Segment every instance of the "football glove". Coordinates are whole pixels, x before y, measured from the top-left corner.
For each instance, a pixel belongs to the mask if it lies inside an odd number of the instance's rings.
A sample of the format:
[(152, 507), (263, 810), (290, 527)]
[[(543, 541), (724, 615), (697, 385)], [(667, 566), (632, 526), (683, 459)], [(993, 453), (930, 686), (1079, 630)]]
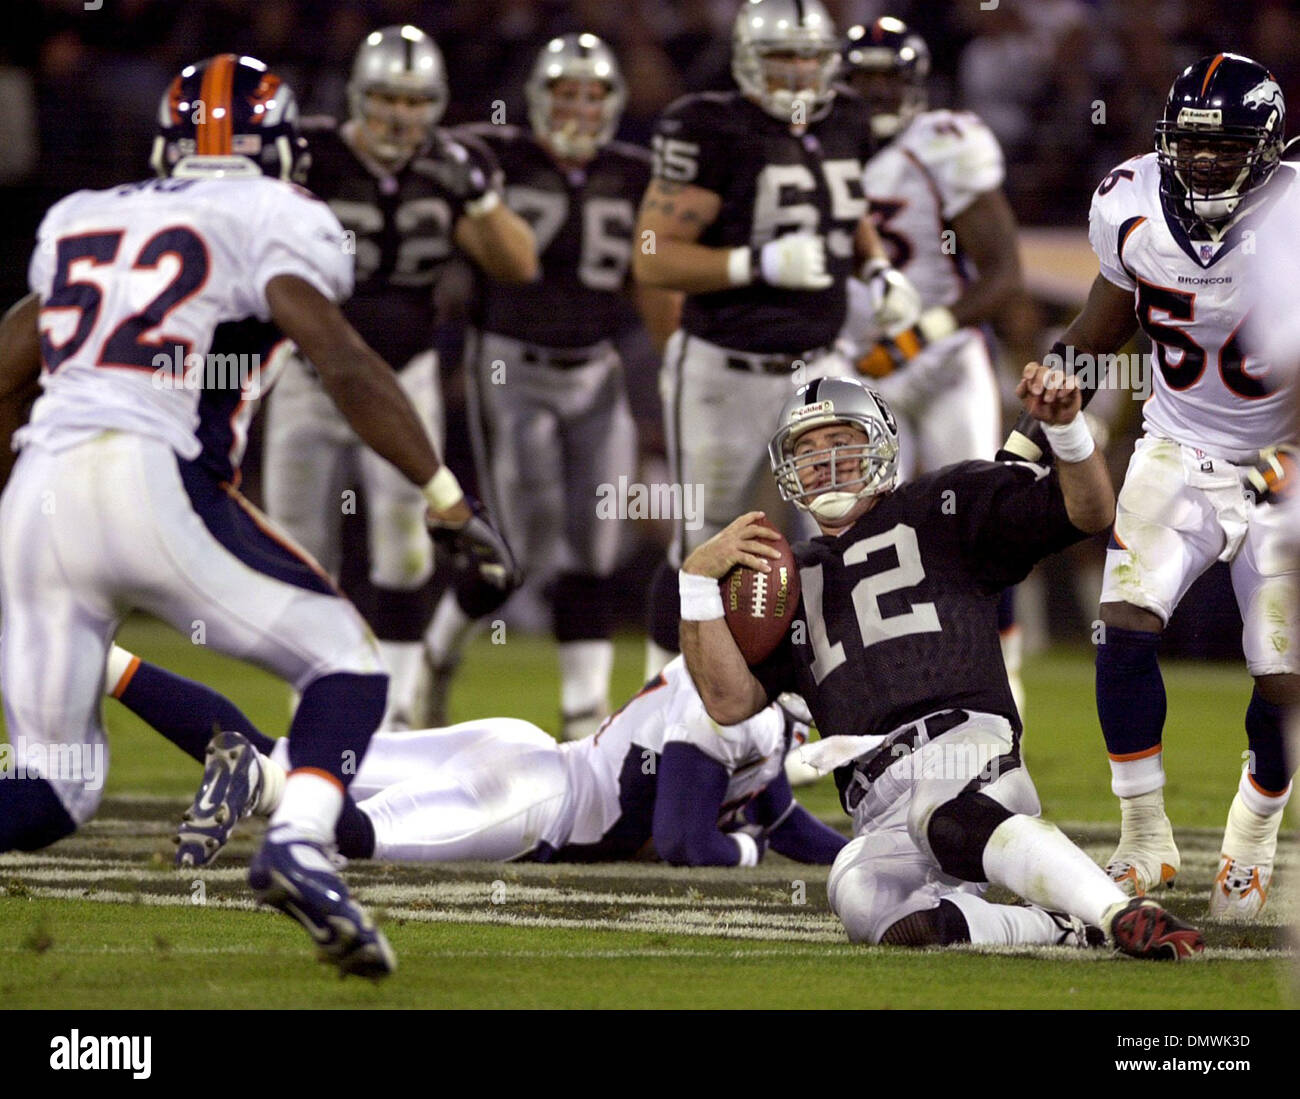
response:
[(445, 551), (457, 569), (463, 571), (476, 571), (484, 581), (501, 590), (511, 591), (518, 587), (523, 579), (508, 541), (491, 525), (485, 507), (476, 499), (466, 494), (465, 501), (472, 513), (470, 518), (459, 525), (446, 522), (430, 515), (428, 524), (433, 541)]
[(882, 258), (866, 262), (859, 277), (869, 287), (874, 308), (873, 321), (878, 328), (891, 338), (916, 325), (921, 318), (923, 305), (920, 293), (908, 279)]
[(904, 366), (927, 346), (952, 334), (958, 329), (952, 313), (947, 307), (937, 306), (923, 312), (914, 325), (878, 343), (856, 361), (856, 367), (859, 373), (875, 378), (883, 378)]
[(1300, 460), (1300, 448), (1289, 444), (1261, 449), (1256, 462), (1245, 470), (1246, 487), (1253, 492), (1257, 504), (1279, 502), (1288, 498), (1300, 476), (1297, 465)]
[(772, 286), (788, 289), (818, 290), (832, 286), (833, 278), (826, 270), (826, 251), (824, 238), (816, 235), (804, 233), (792, 233), (778, 237), (762, 246), (758, 255), (758, 273), (762, 281)]
[(499, 203), (499, 198), (492, 178), (471, 150), (442, 131), (437, 131), (427, 156), (436, 164), (436, 171), (444, 185), (461, 200), (467, 213), (478, 217)]

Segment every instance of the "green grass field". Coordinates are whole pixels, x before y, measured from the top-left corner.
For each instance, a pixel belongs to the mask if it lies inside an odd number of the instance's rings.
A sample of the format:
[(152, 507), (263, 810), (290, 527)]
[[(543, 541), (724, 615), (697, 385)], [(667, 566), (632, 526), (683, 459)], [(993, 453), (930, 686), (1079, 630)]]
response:
[[(1241, 764), (1242, 717), (1251, 686), (1243, 667), (1168, 663), (1167, 802), (1184, 857), (1183, 876), (1164, 902), (1204, 926), (1209, 946), (1204, 960), (1159, 970), (1097, 951), (909, 952), (849, 946), (825, 904), (825, 869), (799, 866), (775, 855), (749, 870), (675, 869), (644, 862), (612, 866), (460, 865), (440, 867), (354, 863), (346, 874), (359, 896), (379, 912), (400, 959), (398, 974), (381, 985), (340, 980), (314, 962), (302, 929), (272, 912), (256, 910), (243, 882), (244, 865), (259, 832), (250, 824), (211, 870), (180, 874), (170, 868), (170, 832), (197, 784), (200, 768), (114, 703), (106, 703), (112, 758), (105, 802), (93, 825), (44, 853), (0, 856), (0, 1002), (10, 1008), (367, 1007), (1275, 1008), (1289, 1004), (1284, 924), (1295, 920), (1295, 835), (1284, 837), (1274, 897), (1259, 925), (1219, 925), (1204, 916), (1223, 821)], [(1059, 652), (1029, 660), (1026, 670), (1030, 714), (1024, 752), (1049, 815), (1099, 860), (1108, 856), (1118, 825), (1093, 705), (1091, 654)], [(554, 728), (558, 691), (551, 643), (513, 635), (501, 646), (484, 639), (470, 654), (453, 699), (453, 719), (504, 713)], [(269, 733), (287, 727), (288, 691), (270, 676), (197, 647), (154, 623), (136, 621), (119, 640), (143, 656), (220, 688)], [(639, 685), (641, 642), (628, 637), (619, 642), (615, 694), (626, 697)], [(829, 780), (797, 792), (804, 803), (837, 826), (845, 826)]]

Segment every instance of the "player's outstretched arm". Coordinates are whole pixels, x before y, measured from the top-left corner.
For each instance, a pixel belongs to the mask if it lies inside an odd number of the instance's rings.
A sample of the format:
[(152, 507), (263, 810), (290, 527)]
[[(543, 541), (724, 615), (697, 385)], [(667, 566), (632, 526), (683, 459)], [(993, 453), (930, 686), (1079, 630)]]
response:
[(691, 677), (711, 718), (722, 725), (738, 724), (768, 705), (767, 691), (752, 673), (727, 626), (717, 581), (738, 564), (761, 571), (770, 571), (769, 560), (779, 557), (779, 552), (769, 544), (778, 532), (755, 522), (763, 513), (749, 511), (693, 551), (684, 562), (680, 576), (682, 619), (680, 629), (681, 650)]
[[(1086, 407), (1102, 383), (1097, 371), (1079, 373), (1078, 364), (1089, 361), (1095, 365), (1099, 355), (1116, 353), (1131, 339), (1137, 328), (1132, 292), (1115, 285), (1099, 274), (1093, 284), (1083, 311), (1075, 318), (1051, 352), (1068, 364), (1073, 362), (1082, 397), (1082, 407)], [(1036, 462), (1043, 456), (1046, 436), (1029, 413), (1023, 412), (1003, 445), (1003, 451), (1012, 456)], [(1091, 359), (1081, 359), (1085, 354)]]
[(1082, 397), (1076, 378), (1032, 362), (1025, 367), (1016, 391), (1028, 415), (1044, 426), (1048, 441), (1056, 455), (1059, 480), (1070, 522), (1081, 531), (1095, 533), (1108, 527), (1114, 519), (1115, 493), (1102, 454), (1096, 447), (1081, 413)]
[[(274, 321), (316, 367), (326, 391), (364, 443), (393, 464), (412, 482), (426, 488), (442, 467), (421, 420), (387, 364), (365, 343), (337, 306), (306, 281), (293, 275), (278, 275), (266, 285), (266, 298)], [(440, 506), (441, 517), (456, 522), (466, 522), (472, 515), (458, 486)]]
[(11, 443), (13, 433), (26, 422), (31, 403), (39, 392), (41, 361), (38, 322), (40, 307), (39, 295), (33, 292), (11, 307), (0, 321), (0, 489), (5, 484), (14, 460)]

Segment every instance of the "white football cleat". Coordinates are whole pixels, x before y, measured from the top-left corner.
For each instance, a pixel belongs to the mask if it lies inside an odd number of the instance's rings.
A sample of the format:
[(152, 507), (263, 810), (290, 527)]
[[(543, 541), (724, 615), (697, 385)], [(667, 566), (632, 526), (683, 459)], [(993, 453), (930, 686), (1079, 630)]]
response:
[(1272, 875), (1272, 861), (1262, 864), (1249, 865), (1241, 863), (1224, 854), (1220, 858), (1220, 868), (1211, 889), (1209, 915), (1214, 918), (1233, 921), (1248, 921), (1258, 916), (1265, 906)]
[(1234, 797), (1228, 816), (1221, 852), (1219, 870), (1211, 889), (1209, 913), (1212, 917), (1228, 920), (1251, 920), (1259, 915), (1266, 903), (1272, 876), (1278, 836), (1283, 814), (1281, 810), (1264, 816), (1248, 808), (1239, 791)]

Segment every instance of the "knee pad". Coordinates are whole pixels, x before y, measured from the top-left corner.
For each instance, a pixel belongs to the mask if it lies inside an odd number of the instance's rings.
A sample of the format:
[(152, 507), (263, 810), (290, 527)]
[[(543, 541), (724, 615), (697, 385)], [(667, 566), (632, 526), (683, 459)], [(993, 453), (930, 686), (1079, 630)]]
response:
[[(987, 795), (973, 792), (964, 792), (933, 811), (924, 827), (924, 840), (943, 872), (960, 880), (979, 883), (987, 880), (982, 863), (982, 854), (993, 831), (1014, 814)], [(909, 831), (913, 830), (913, 823), (909, 818)], [(914, 835), (919, 845), (922, 838)]]
[(880, 944), (911, 947), (941, 946), (971, 941), (969, 927), (961, 910), (951, 902), (944, 900), (935, 908), (911, 913), (889, 927), (881, 937)]
[(29, 778), (0, 782), (0, 852), (12, 850), (33, 851), (46, 847), (76, 831), (76, 823), (63, 805), (51, 784), (44, 779)]

